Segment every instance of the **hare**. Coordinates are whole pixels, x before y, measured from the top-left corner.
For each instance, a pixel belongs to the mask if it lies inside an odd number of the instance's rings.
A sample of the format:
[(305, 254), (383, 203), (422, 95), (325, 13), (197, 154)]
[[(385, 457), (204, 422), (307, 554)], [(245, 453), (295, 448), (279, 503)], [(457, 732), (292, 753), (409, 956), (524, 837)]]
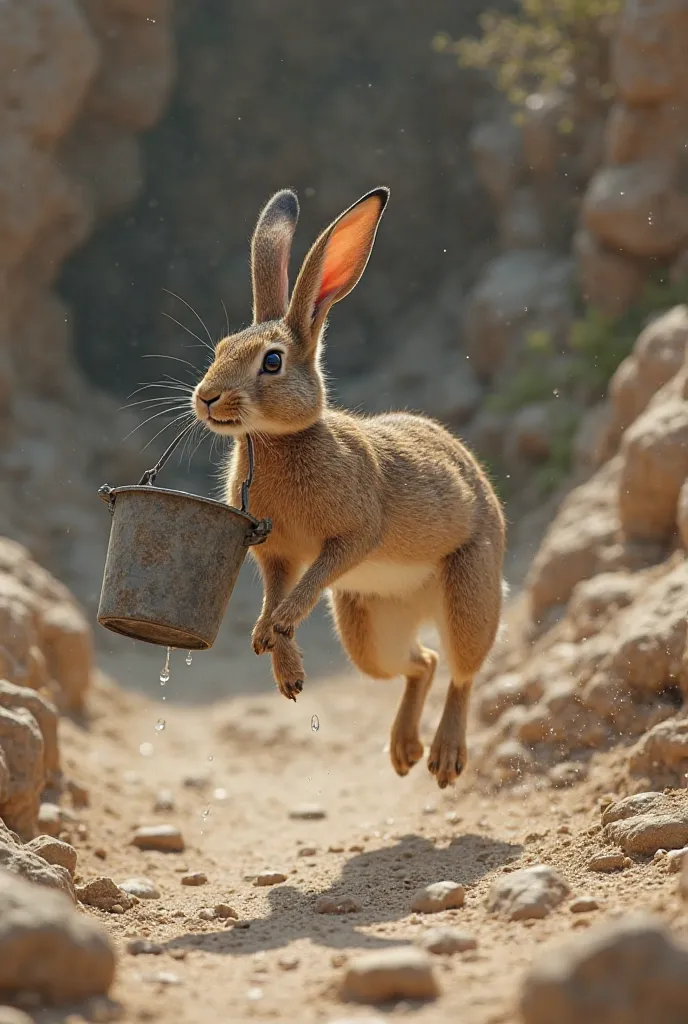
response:
[[(296, 194), (288, 190), (276, 193), (261, 212), (251, 243), (253, 325), (217, 343), (213, 363), (191, 396), (194, 413), (213, 432), (240, 439), (249, 433), (254, 441), (256, 471), (251, 493), (252, 513), (274, 521), (268, 541), (253, 551), (265, 585), (262, 610), (251, 637), (256, 654), (271, 652), (274, 677), (283, 695), (294, 700), (303, 687), (304, 667), (293, 633), (328, 590), (337, 632), (350, 660), (364, 673), (379, 680), (405, 675), (405, 688), (391, 732), (390, 758), (397, 773), (404, 776), (424, 755), (418, 726), (439, 656), (417, 640), (418, 627), (428, 620), (437, 624), (452, 673), (444, 708), (429, 754), (428, 767), (442, 789), (456, 780), (467, 762), (466, 723), (471, 684), (495, 640), (501, 613), (504, 521), (500, 503), (481, 468), (460, 441), (432, 419), (403, 412), (364, 417), (329, 407), (321, 367), (324, 327), (330, 308), (354, 288), (366, 267), (390, 190), (382, 186), (363, 196), (324, 230), (307, 254), (289, 299), (288, 263), (299, 210)], [(246, 445), (236, 444), (226, 472), (226, 500), (237, 506), (247, 467)]]

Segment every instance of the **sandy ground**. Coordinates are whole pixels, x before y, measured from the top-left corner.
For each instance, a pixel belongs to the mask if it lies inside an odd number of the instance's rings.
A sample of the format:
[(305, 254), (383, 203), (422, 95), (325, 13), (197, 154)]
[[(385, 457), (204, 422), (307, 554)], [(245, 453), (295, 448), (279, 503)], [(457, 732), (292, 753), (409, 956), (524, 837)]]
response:
[[(311, 677), (297, 704), (286, 702), (271, 685), (268, 660), (245, 652), (257, 592), (249, 585), (236, 596), (219, 646), (186, 666), (183, 651), (173, 655), (170, 683), (159, 686), (162, 652), (117, 641), (103, 659), (129, 690), (102, 683), (95, 689), (88, 723), (61, 722), (66, 771), (89, 788), (91, 803), (71, 828), (82, 880), (105, 874), (119, 882), (136, 875), (152, 879), (162, 895), (118, 916), (89, 909), (110, 931), (121, 955), (113, 996), (123, 1005), (122, 1020), (193, 1024), (233, 1021), (321, 1021), (393, 1019), (471, 1024), (515, 1024), (517, 994), (525, 971), (542, 948), (623, 909), (644, 908), (656, 911), (688, 934), (688, 916), (676, 894), (677, 878), (657, 863), (639, 862), (615, 875), (588, 872), (585, 864), (595, 849), (600, 797), (607, 791), (611, 755), (602, 756), (584, 785), (563, 791), (526, 784), (494, 795), (482, 790), (469, 770), (455, 790), (440, 792), (422, 762), (403, 780), (394, 775), (385, 747), (401, 685), (368, 682), (345, 668), (319, 617), (300, 632)], [(365, 951), (417, 942), (426, 930), (448, 924), (470, 932), (478, 942), (476, 951), (432, 959), (443, 994), (434, 1002), (372, 1009), (342, 1002), (338, 991), (348, 960)], [(601, 909), (575, 916), (566, 902), (544, 920), (505, 924), (488, 913), (484, 900), (492, 882), (506, 870), (534, 863), (554, 864), (567, 877), (574, 896), (593, 895)], [(465, 907), (435, 915), (417, 915), (409, 907), (420, 886), (447, 879), (466, 885)], [(140, 852), (130, 844), (137, 825), (162, 823), (179, 826), (187, 846), (183, 853)], [(429, 700), (422, 730), (426, 749), (440, 715), (447, 677), (440, 672)], [(361, 909), (341, 917), (317, 913), (314, 903), (323, 894), (354, 899)], [(198, 913), (222, 903), (233, 907), (240, 920), (203, 920)], [(317, 804), (325, 815), (319, 820), (294, 820), (289, 813), (302, 803)], [(158, 954), (131, 955), (126, 946), (134, 938), (148, 938), (161, 948)], [(255, 876), (267, 870), (283, 874), (286, 880), (266, 888), (254, 885)], [(160, 789), (172, 790), (175, 809), (161, 813), (153, 809)], [(204, 872), (208, 883), (191, 887), (180, 882), (188, 872)], [(80, 1024), (81, 1016), (41, 1014), (35, 1019)], [(224, 692), (233, 698), (208, 703)]]

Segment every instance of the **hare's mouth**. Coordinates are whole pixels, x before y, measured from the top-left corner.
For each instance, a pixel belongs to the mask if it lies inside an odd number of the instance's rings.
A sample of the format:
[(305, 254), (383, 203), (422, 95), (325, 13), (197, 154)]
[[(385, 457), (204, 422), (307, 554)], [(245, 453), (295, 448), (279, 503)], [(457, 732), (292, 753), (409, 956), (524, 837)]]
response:
[(208, 417), (208, 423), (224, 426), (238, 427), (242, 425), (242, 420), (235, 418), (221, 418), (210, 415)]

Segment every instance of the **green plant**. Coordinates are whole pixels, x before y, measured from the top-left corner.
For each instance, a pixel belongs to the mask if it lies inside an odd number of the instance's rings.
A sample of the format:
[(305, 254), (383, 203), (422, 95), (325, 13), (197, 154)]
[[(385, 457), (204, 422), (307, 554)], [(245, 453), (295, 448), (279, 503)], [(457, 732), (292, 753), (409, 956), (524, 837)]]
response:
[[(482, 34), (479, 39), (469, 38), (454, 41), (444, 33), (437, 34), (432, 44), (437, 51), (456, 54), (463, 66), (489, 71), (494, 74), (497, 86), (515, 107), (522, 107), (533, 92), (550, 92), (563, 89), (585, 94), (597, 100), (607, 101), (611, 95), (609, 72), (609, 47), (605, 26), (620, 10), (622, 0), (518, 0), (519, 11), (514, 15), (486, 11), (480, 19)], [(563, 131), (571, 131), (572, 123), (567, 117), (560, 125)]]

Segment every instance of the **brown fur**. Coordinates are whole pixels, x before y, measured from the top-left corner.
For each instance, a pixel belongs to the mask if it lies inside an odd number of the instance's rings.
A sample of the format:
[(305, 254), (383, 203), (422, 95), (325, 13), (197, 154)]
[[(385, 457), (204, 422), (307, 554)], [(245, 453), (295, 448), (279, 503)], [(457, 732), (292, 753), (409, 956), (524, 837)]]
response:
[[(251, 512), (274, 521), (269, 541), (254, 550), (264, 582), (263, 610), (251, 637), (256, 654), (271, 651), (275, 678), (283, 695), (294, 699), (303, 686), (304, 670), (293, 632), (329, 589), (337, 630), (350, 659), (365, 673), (377, 679), (405, 675), (407, 685), (392, 729), (391, 760), (402, 776), (423, 756), (418, 724), (437, 663), (437, 655), (417, 643), (418, 626), (430, 620), (438, 625), (452, 674), (443, 713), (430, 752), (428, 766), (442, 788), (456, 779), (466, 764), (466, 721), (471, 683), (493, 644), (500, 620), (504, 523), (500, 504), (480, 467), (461, 443), (431, 419), (399, 412), (370, 418), (328, 408), (318, 361), (324, 322), (331, 306), (355, 286), (365, 268), (388, 194), (381, 188), (363, 197), (325, 230), (307, 255), (289, 303), (286, 266), (299, 207), (292, 192), (278, 193), (261, 214), (252, 244), (255, 325), (218, 343), (215, 360), (194, 393), (194, 411), (212, 430), (241, 438), (250, 432), (256, 449), (256, 474), (251, 493)], [(226, 499), (236, 506), (247, 468), (245, 444), (237, 443), (228, 466)], [(281, 353), (284, 365), (277, 375), (260, 372), (266, 352)]]

